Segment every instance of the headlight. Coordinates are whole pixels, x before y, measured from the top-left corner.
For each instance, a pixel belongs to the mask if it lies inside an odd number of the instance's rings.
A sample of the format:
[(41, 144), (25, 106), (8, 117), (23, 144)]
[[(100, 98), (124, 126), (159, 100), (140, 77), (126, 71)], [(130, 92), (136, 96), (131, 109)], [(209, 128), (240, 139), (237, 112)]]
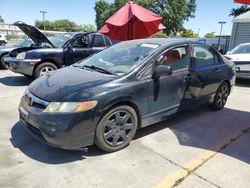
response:
[(45, 112), (51, 113), (54, 112), (77, 112), (86, 111), (92, 109), (97, 105), (97, 101), (88, 101), (84, 102), (52, 102), (48, 105), (44, 111)]
[(19, 53), (16, 57), (16, 59), (24, 59), (26, 55), (26, 52), (23, 52)]

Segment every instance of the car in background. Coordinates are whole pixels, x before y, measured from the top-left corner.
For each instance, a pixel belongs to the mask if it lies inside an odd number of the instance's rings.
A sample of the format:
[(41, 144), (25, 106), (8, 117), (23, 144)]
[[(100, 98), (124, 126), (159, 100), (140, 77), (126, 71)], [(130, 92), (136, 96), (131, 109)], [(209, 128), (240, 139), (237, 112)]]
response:
[(4, 61), (4, 57), (11, 51), (18, 48), (28, 47), (32, 47), (30, 46), (35, 45), (32, 41), (32, 40), (28, 38), (24, 38), (19, 41), (14, 45), (10, 46), (0, 46), (0, 67), (1, 69), (5, 69), (8, 68), (5, 63)]
[(7, 41), (4, 35), (0, 33), (0, 46), (8, 44), (7, 43)]
[(111, 152), (119, 150), (127, 146), (136, 134), (137, 129), (162, 121), (179, 111), (200, 104), (209, 104), (213, 110), (222, 110), (235, 83), (235, 64), (224, 57), (214, 48), (204, 44), (185, 40), (167, 39), (142, 39), (119, 43), (77, 63), (41, 77), (30, 84), (22, 97), (19, 108), (20, 121), (26, 130), (39, 140), (43, 142), (60, 148), (81, 150), (87, 146), (95, 144), (104, 151)]
[(8, 56), (4, 58), (4, 61), (8, 63), (10, 68), (13, 72), (20, 73), (26, 76), (37, 78), (57, 69), (66, 66), (70, 65), (91, 55), (113, 44), (110, 38), (104, 35), (93, 31), (89, 32), (71, 32), (60, 34), (49, 39), (35, 27), (26, 24), (22, 22), (18, 22), (13, 25), (18, 26), (25, 34), (29, 36), (32, 40), (37, 42), (41, 48), (37, 49), (17, 49), (10, 52)]
[(225, 55), (225, 57), (234, 62), (236, 66), (236, 77), (239, 78), (250, 79), (250, 43), (244, 43), (237, 46), (230, 51)]

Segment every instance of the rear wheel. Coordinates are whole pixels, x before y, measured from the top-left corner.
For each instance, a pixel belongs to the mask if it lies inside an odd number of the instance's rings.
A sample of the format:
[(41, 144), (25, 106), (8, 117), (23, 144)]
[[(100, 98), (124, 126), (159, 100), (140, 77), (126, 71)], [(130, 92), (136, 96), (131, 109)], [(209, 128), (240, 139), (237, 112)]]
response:
[(34, 77), (35, 79), (41, 76), (48, 74), (48, 73), (53, 71), (57, 69), (57, 66), (54, 64), (49, 62), (45, 62), (37, 66), (34, 72)]
[(95, 144), (101, 149), (107, 152), (113, 152), (122, 149), (128, 145), (135, 135), (138, 125), (138, 119), (137, 115), (135, 111), (132, 107), (128, 106), (118, 106), (108, 111), (103, 117), (100, 121), (98, 125), (97, 125), (95, 137)]
[(223, 109), (226, 103), (227, 99), (229, 95), (230, 90), (229, 85), (225, 82), (223, 82), (219, 87), (217, 90), (216, 95), (215, 95), (213, 103), (210, 104), (210, 107), (214, 110), (219, 110)]

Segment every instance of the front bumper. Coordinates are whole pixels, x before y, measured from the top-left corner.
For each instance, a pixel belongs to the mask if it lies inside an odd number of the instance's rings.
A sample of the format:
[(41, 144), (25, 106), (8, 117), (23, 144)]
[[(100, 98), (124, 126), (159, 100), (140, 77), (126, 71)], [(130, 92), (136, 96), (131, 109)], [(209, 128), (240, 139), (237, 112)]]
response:
[(60, 148), (64, 149), (77, 150), (84, 150), (86, 146), (93, 145), (94, 141), (95, 128), (98, 122), (98, 118), (93, 110), (77, 113), (65, 113), (61, 114), (57, 113), (44, 113), (43, 111), (45, 108), (44, 104), (38, 104), (36, 99), (34, 100), (32, 105), (29, 105), (26, 96), (23, 96), (20, 103), (19, 108), (20, 121), (25, 129), (34, 137), (40, 141), (49, 145)]
[(22, 60), (14, 58), (15, 57), (5, 57), (4, 60), (9, 66), (9, 69), (14, 72), (19, 73), (26, 75), (31, 76), (33, 75), (33, 71), (36, 63), (40, 62), (42, 60), (40, 59), (22, 59)]

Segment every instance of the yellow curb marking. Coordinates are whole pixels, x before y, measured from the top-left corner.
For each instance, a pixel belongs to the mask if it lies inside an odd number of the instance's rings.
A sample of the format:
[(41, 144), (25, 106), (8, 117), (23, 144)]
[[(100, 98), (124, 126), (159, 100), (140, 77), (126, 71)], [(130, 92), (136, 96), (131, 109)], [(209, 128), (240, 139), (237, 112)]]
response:
[(190, 161), (183, 166), (183, 170), (182, 168), (176, 171), (159, 182), (155, 187), (156, 188), (169, 188), (173, 187), (178, 184), (182, 181), (191, 173), (201, 166), (211, 158), (215, 155), (221, 150), (232, 142), (232, 140), (234, 140), (241, 136), (242, 132), (247, 131), (249, 128), (250, 130), (250, 126), (246, 126), (248, 127), (241, 129), (243, 130), (237, 130), (235, 131), (231, 134), (227, 136), (223, 139), (218, 142), (217, 144), (210, 148), (209, 147), (209, 151), (202, 152), (202, 153), (195, 158)]

